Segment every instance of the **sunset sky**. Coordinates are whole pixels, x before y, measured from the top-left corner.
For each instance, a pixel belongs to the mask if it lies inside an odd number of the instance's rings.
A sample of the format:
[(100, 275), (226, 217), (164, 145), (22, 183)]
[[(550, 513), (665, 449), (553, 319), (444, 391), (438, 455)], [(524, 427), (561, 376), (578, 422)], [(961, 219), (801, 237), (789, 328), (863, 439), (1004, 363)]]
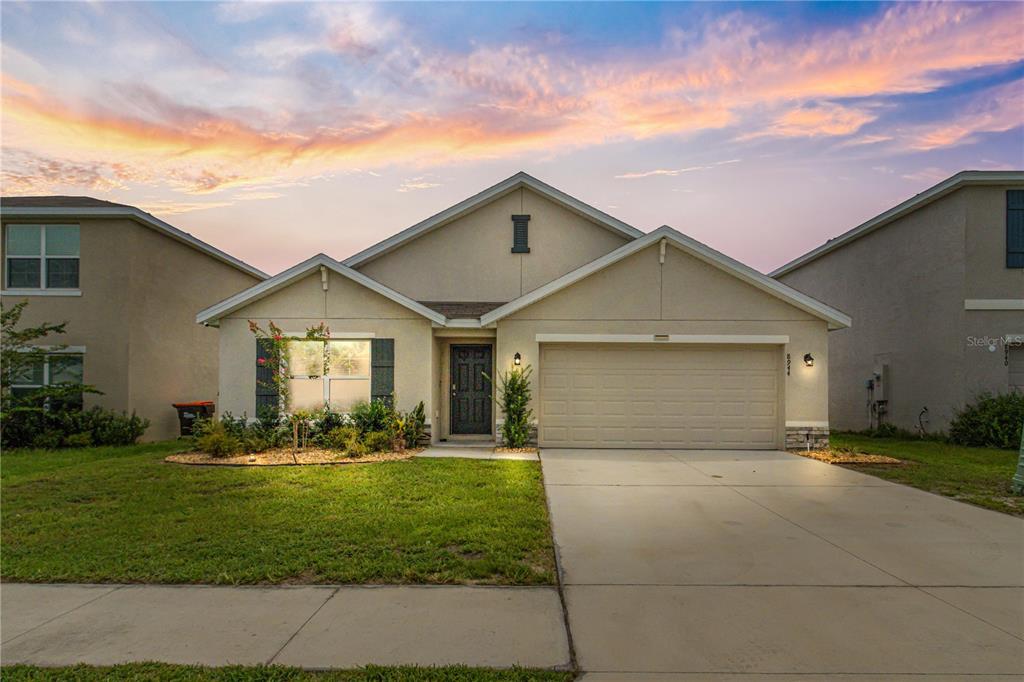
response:
[(271, 273), (320, 251), (341, 259), (522, 169), (646, 232), (666, 223), (761, 270), (768, 271), (960, 170), (1024, 168), (1024, 4), (775, 4), (562, 4), (100, 3), (25, 3), (2, 2), (2, 187), (4, 195), (83, 194), (138, 206)]

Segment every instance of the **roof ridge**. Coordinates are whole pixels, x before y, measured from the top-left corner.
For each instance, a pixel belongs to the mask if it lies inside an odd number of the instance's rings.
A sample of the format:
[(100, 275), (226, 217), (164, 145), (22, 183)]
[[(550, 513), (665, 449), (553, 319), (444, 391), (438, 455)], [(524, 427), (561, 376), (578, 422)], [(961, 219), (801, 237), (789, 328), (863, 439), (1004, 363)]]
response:
[(787, 262), (769, 273), (770, 277), (776, 278), (788, 273), (858, 238), (883, 227), (926, 205), (943, 197), (964, 186), (992, 184), (1007, 182), (1024, 182), (1024, 170), (962, 170), (862, 223), (834, 237), (829, 238), (822, 244)]
[(604, 227), (633, 240), (644, 235), (640, 230), (532, 176), (524, 171), (519, 171), (511, 176), (453, 205), (350, 256), (341, 262), (349, 267), (355, 267), (392, 251), (422, 235), (444, 226), (478, 207), (497, 199), (520, 187), (525, 186)]

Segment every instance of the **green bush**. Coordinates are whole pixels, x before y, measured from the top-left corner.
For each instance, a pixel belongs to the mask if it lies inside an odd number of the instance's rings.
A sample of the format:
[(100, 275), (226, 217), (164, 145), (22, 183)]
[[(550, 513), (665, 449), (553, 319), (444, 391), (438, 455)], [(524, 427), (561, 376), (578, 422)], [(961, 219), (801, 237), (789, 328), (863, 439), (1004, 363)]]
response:
[(414, 409), (406, 413), (394, 409), (388, 428), (392, 441), (391, 446), (393, 450), (400, 450), (410, 447), (415, 447), (419, 441), (425, 434), (425, 409), (424, 404), (421, 400)]
[(424, 439), (425, 433), (425, 423), (426, 419), (424, 402), (420, 401), (414, 409), (404, 415), (405, 420), (403, 434), (406, 447), (416, 447), (420, 440)]
[(353, 425), (363, 434), (388, 430), (394, 418), (394, 411), (387, 401), (376, 399), (370, 402), (357, 402), (351, 409), (349, 416)]
[[(506, 447), (515, 448), (523, 447), (528, 443), (530, 435), (530, 424), (533, 413), (528, 407), (532, 394), (530, 382), (532, 367), (528, 365), (524, 367), (516, 367), (509, 371), (499, 375), (499, 395), (495, 396), (495, 401), (506, 417), (502, 426), (503, 443)], [(485, 378), (494, 385), (492, 379), (485, 374)]]
[(88, 432), (83, 432), (69, 435), (63, 440), (67, 447), (76, 448), (89, 447), (93, 445), (92, 433)]
[[(215, 418), (197, 420), (193, 426), (193, 441), (197, 449), (215, 456), (226, 456), (239, 453), (256, 453), (291, 444), (291, 428), (285, 423), (280, 422), (278, 417), (271, 418), (268, 414), (258, 421), (251, 422), (245, 417), (234, 418), (230, 413), (225, 413), (219, 419)], [(225, 454), (218, 454), (213, 450), (217, 450)]]
[(243, 451), (243, 441), (234, 431), (232, 423), (228, 420), (209, 419), (197, 422), (198, 432), (194, 437), (196, 448), (202, 452), (218, 458), (231, 456)]
[(332, 411), (328, 406), (320, 411), (312, 414), (312, 431), (317, 434), (326, 434), (337, 428), (351, 425), (351, 419), (346, 415), (342, 413)]
[(319, 438), (318, 443), (326, 448), (334, 450), (348, 451), (354, 442), (358, 442), (359, 436), (358, 430), (352, 426), (337, 426), (330, 431)]
[(62, 409), (25, 404), (9, 410), (3, 417), (2, 443), (4, 448), (27, 447), (54, 449), (65, 447), (117, 446), (134, 444), (144, 433), (150, 422), (136, 415), (121, 414), (96, 406), (86, 410), (70, 407)]
[(387, 431), (371, 431), (363, 434), (361, 440), (367, 451), (372, 453), (375, 452), (389, 451), (392, 447), (393, 435)]
[(978, 447), (991, 447), (1007, 449), (1017, 449), (1020, 445), (1022, 428), (1024, 424), (1024, 393), (1012, 393), (993, 395), (985, 393), (979, 396), (976, 401), (958, 412), (951, 423), (948, 440), (959, 445)]
[(345, 450), (346, 454), (350, 457), (359, 457), (368, 454), (369, 450), (363, 442), (357, 438), (351, 440)]

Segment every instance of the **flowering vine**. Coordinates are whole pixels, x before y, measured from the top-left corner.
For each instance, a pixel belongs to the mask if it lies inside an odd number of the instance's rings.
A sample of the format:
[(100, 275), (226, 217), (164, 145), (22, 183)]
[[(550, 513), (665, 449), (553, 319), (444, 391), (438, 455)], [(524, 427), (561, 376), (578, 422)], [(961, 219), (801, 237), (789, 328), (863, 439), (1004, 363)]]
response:
[[(262, 386), (277, 391), (282, 409), (287, 412), (291, 409), (288, 368), (289, 358), (288, 346), (289, 342), (298, 340), (327, 342), (330, 338), (330, 330), (324, 321), (307, 328), (303, 336), (286, 336), (282, 329), (272, 321), (268, 321), (266, 331), (254, 320), (248, 320), (249, 331), (254, 334), (258, 340), (263, 340), (267, 351), (266, 357), (260, 357), (257, 361), (258, 365), (269, 369), (269, 380), (258, 380)], [(328, 374), (330, 361), (328, 346), (325, 342), (323, 348), (323, 373)]]

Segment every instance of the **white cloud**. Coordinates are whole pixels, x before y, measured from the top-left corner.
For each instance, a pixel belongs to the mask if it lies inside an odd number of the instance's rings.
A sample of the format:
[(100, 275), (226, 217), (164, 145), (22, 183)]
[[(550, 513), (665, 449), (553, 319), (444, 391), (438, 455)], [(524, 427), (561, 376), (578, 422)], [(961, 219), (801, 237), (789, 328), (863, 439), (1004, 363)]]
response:
[(407, 192), (438, 187), (441, 186), (441, 183), (433, 182), (423, 177), (415, 177), (417, 178), (405, 179), (395, 191), (402, 192)]

